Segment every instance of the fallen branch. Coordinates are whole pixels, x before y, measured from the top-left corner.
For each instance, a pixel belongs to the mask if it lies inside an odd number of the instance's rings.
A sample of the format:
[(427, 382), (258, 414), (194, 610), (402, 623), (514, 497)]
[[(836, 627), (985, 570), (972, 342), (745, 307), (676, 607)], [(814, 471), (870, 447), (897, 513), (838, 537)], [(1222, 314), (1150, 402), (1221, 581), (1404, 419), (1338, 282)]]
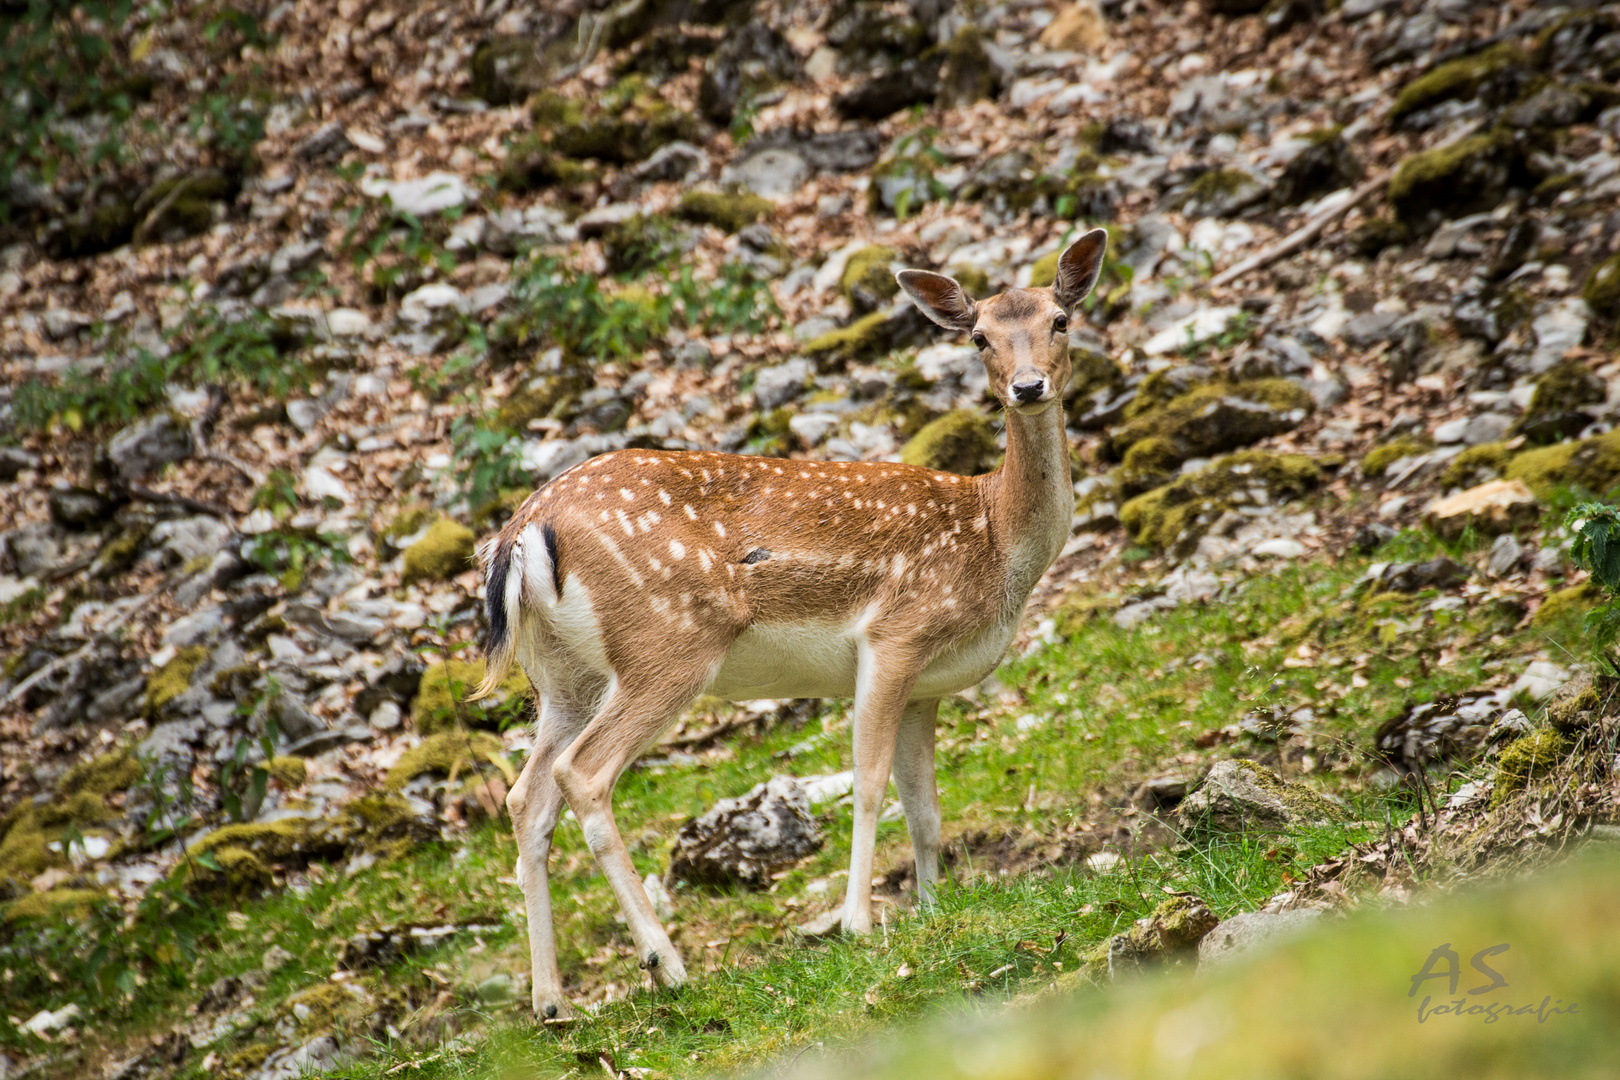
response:
[(219, 504), (196, 499), (183, 495), (156, 491), (136, 485), (128, 485), (121, 488), (121, 492), (132, 499), (152, 503), (159, 503), (177, 505), (189, 510), (223, 519), (229, 519), (234, 516), (230, 509)]
[(1364, 201), (1375, 192), (1386, 186), (1392, 173), (1387, 171), (1357, 187), (1345, 201), (1311, 218), (1301, 227), (1276, 244), (1218, 274), (1208, 282), (1207, 287), (1212, 289), (1223, 287), (1246, 274), (1265, 267), (1298, 251), (1314, 240), (1333, 222)]

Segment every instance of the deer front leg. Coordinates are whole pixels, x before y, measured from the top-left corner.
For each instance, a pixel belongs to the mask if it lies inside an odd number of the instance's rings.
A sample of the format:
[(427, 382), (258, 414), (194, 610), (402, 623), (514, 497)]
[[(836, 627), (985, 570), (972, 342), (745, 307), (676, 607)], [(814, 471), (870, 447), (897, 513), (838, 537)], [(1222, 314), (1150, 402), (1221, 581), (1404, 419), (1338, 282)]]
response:
[(859, 656), (853, 739), (854, 773), (854, 818), (848, 887), (841, 926), (845, 933), (865, 934), (871, 929), (871, 885), (877, 824), (888, 785), (902, 716), (918, 670), (905, 650), (880, 650), (863, 644)]
[(910, 702), (904, 709), (897, 737), (893, 776), (905, 814), (915, 860), (919, 905), (932, 907), (936, 898), (941, 830), (941, 821), (935, 771), (935, 737), (939, 699)]
[[(616, 825), (611, 802), (614, 786), (623, 769), (672, 722), (695, 694), (700, 681), (677, 680), (678, 691), (668, 685), (634, 687), (617, 681), (597, 715), (553, 765), (553, 774), (580, 823), (585, 839), (621, 905), (644, 968), (665, 985), (680, 986), (687, 978), (683, 962), (657, 918)], [(657, 673), (650, 667), (644, 678)]]

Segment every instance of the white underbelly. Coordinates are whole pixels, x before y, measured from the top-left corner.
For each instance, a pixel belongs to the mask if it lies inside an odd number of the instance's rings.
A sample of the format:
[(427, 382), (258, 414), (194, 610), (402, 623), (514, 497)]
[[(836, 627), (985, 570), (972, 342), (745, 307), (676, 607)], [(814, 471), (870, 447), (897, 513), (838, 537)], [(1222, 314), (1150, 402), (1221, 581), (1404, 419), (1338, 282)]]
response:
[[(757, 624), (744, 631), (728, 652), (705, 692), (734, 701), (761, 698), (845, 698), (855, 696), (861, 635), (851, 624), (824, 623)], [(920, 673), (912, 698), (917, 699), (940, 697), (974, 686), (995, 668), (1016, 628), (1016, 618), (992, 625), (941, 653)]]
[(821, 622), (813, 623), (756, 624), (748, 627), (732, 645), (706, 692), (725, 699), (850, 697), (855, 693), (858, 637), (843, 623)]

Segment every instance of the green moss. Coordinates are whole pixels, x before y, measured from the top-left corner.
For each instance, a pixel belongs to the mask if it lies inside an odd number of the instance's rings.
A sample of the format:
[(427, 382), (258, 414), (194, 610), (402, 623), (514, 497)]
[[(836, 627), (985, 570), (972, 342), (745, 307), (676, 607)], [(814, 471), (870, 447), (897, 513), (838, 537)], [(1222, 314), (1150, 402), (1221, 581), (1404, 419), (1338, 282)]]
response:
[(1179, 477), (1171, 483), (1131, 499), (1120, 508), (1120, 519), (1137, 543), (1156, 548), (1190, 549), (1221, 514), (1238, 504), (1240, 494), (1254, 487), (1264, 487), (1271, 500), (1302, 495), (1318, 484), (1322, 475), (1315, 461), (1304, 455), (1243, 451), (1217, 459), (1205, 468)]
[(1352, 248), (1361, 256), (1372, 258), (1387, 248), (1399, 246), (1411, 240), (1411, 230), (1406, 224), (1384, 217), (1368, 217), (1349, 234), (1348, 240)]
[[(1164, 438), (1175, 447), (1181, 461), (1236, 449), (1290, 429), (1314, 409), (1314, 401), (1307, 390), (1286, 379), (1260, 379), (1233, 383), (1215, 382), (1201, 385), (1161, 405), (1152, 405), (1137, 411), (1111, 434), (1107, 448), (1114, 457), (1122, 457), (1133, 444), (1149, 437)], [(1152, 402), (1154, 391), (1151, 378), (1144, 381), (1142, 395)], [(1257, 410), (1247, 405), (1267, 406)]]
[(412, 535), (423, 529), (435, 516), (434, 511), (429, 507), (423, 505), (409, 506), (398, 513), (379, 535), (386, 541), (393, 542)]
[(57, 791), (65, 796), (83, 792), (102, 796), (125, 790), (141, 777), (141, 764), (127, 748), (119, 748), (85, 762), (78, 763), (68, 769), (58, 780)]
[(1593, 267), (1583, 285), (1582, 296), (1594, 312), (1603, 318), (1612, 321), (1620, 321), (1620, 255), (1615, 255)]
[(1195, 179), (1187, 188), (1187, 193), (1191, 199), (1200, 202), (1207, 202), (1217, 199), (1221, 196), (1235, 193), (1247, 185), (1253, 184), (1254, 180), (1250, 175), (1240, 170), (1215, 169), (1204, 173)]
[(504, 751), (504, 744), (496, 737), (484, 732), (448, 731), (432, 735), (403, 755), (387, 775), (386, 786), (389, 791), (397, 791), (418, 776), (433, 773), (454, 777), (470, 769), (476, 770)]
[[(411, 715), (414, 726), (420, 733), (427, 734), (455, 727), (458, 716), (457, 703), (464, 700), (484, 678), (486, 667), (484, 660), (467, 661), (453, 659), (429, 666), (421, 676), (418, 691), (413, 701)], [(529, 683), (521, 670), (514, 665), (498, 690), (505, 695), (523, 695), (529, 691)]]
[(280, 755), (270, 759), (266, 764), (266, 770), (271, 777), (288, 789), (297, 789), (305, 784), (307, 777), (307, 765), (303, 758), (291, 755)]
[(1410, 436), (1403, 436), (1374, 448), (1366, 454), (1361, 463), (1362, 474), (1369, 478), (1382, 477), (1390, 465), (1403, 458), (1421, 454), (1430, 449), (1429, 443), (1424, 440)]
[(1032, 266), (1029, 284), (1031, 288), (1050, 287), (1055, 281), (1058, 264), (1061, 254), (1061, 250), (1055, 250), (1040, 257)]
[(852, 254), (847, 261), (840, 282), (840, 291), (846, 297), (864, 302), (866, 307), (871, 308), (897, 294), (899, 290), (898, 282), (888, 267), (899, 255), (894, 249), (879, 245), (870, 245)]
[(1521, 169), (1520, 151), (1511, 135), (1500, 132), (1472, 136), (1455, 143), (1410, 155), (1397, 166), (1389, 182), (1387, 196), (1397, 221), (1413, 229), (1427, 227), (1436, 217), (1452, 217), (1497, 204), (1510, 182)]
[(1441, 488), (1466, 488), (1498, 478), (1502, 475), (1513, 455), (1505, 442), (1496, 442), (1476, 445), (1465, 449), (1449, 463), (1441, 478)]
[(700, 190), (691, 190), (684, 193), (674, 213), (676, 217), (696, 223), (713, 225), (727, 233), (734, 233), (762, 218), (774, 213), (774, 204), (768, 199), (747, 191), (723, 192)]
[(448, 518), (441, 518), (415, 543), (405, 550), (403, 583), (407, 585), (420, 581), (445, 580), (474, 567), (476, 537), (469, 528)]
[(980, 413), (970, 410), (953, 410), (926, 425), (903, 446), (900, 460), (906, 464), (964, 475), (976, 475), (989, 471), (997, 448), (989, 418)]
[(39, 806), (34, 811), (34, 817), (42, 828), (49, 830), (60, 829), (70, 825), (85, 827), (101, 824), (113, 819), (113, 815), (101, 795), (88, 791), (82, 791)]
[(1600, 436), (1520, 452), (1507, 463), (1505, 478), (1523, 481), (1540, 499), (1550, 499), (1560, 487), (1579, 488), (1600, 496), (1609, 493), (1620, 481), (1620, 429)]
[(1545, 599), (1532, 617), (1531, 625), (1541, 628), (1549, 627), (1568, 618), (1580, 617), (1602, 600), (1602, 592), (1591, 580), (1553, 592)]
[(609, 226), (603, 233), (602, 244), (609, 272), (623, 275), (639, 275), (657, 268), (680, 251), (680, 235), (670, 218), (662, 214), (642, 215), (638, 214)]
[(148, 712), (154, 713), (188, 689), (197, 670), (208, 659), (208, 650), (199, 644), (182, 649), (166, 664), (151, 675), (146, 685), (146, 701)]
[(561, 416), (575, 400), (582, 387), (581, 381), (570, 374), (542, 375), (518, 386), (503, 400), (497, 411), (498, 420), (504, 428), (516, 433), (527, 432), (530, 420)]
[(15, 887), (25, 886), (28, 881), (52, 866), (62, 864), (65, 860), (62, 855), (49, 849), (50, 837), (44, 832), (31, 804), (24, 803), (21, 811), (13, 817), (0, 840), (0, 883), (9, 882)]
[(1542, 729), (1510, 743), (1502, 750), (1498, 763), (1493, 796), (1493, 806), (1502, 804), (1511, 793), (1523, 790), (1531, 780), (1541, 778), (1552, 772), (1570, 751), (1571, 745), (1567, 739), (1552, 729)]
[(600, 175), (596, 168), (553, 151), (547, 141), (540, 135), (531, 134), (512, 144), (497, 177), (497, 184), (503, 190), (520, 194), (555, 186), (565, 188), (567, 193), (577, 193), (579, 189), (596, 181)]
[(991, 287), (989, 276), (983, 269), (976, 267), (960, 267), (955, 269), (955, 279), (969, 298), (983, 298), (989, 294)]
[(118, 575), (130, 567), (138, 555), (149, 530), (137, 528), (124, 531), (104, 544), (97, 554), (93, 569), (97, 576), (108, 578)]
[(7, 904), (0, 915), (0, 922), (8, 924), (28, 919), (52, 919), (67, 914), (77, 917), (86, 914), (92, 906), (104, 902), (107, 898), (105, 894), (96, 890), (63, 888), (34, 893)]
[(1126, 453), (1120, 466), (1111, 472), (1119, 496), (1127, 498), (1166, 484), (1174, 480), (1182, 458), (1175, 445), (1168, 439), (1156, 436), (1151, 436), (1134, 443)]
[(941, 101), (948, 106), (965, 106), (995, 95), (999, 82), (997, 70), (986, 48), (984, 31), (971, 21), (957, 30), (945, 47), (945, 57), (941, 72)]
[(579, 102), (555, 91), (547, 90), (531, 96), (528, 106), (529, 114), (536, 127), (547, 131), (563, 126), (582, 122), (585, 113)]
[(343, 1013), (353, 1009), (357, 1003), (356, 997), (340, 985), (331, 983), (321, 983), (290, 996), (283, 1002), (282, 1009), (285, 1014), (295, 1019), (306, 1033), (330, 1029)]
[(1607, 397), (1605, 387), (1579, 359), (1569, 359), (1558, 363), (1537, 378), (1531, 402), (1516, 428), (1535, 441), (1548, 442), (1558, 438), (1556, 418), (1583, 405), (1601, 402)]
[(277, 1047), (272, 1042), (259, 1042), (250, 1044), (224, 1055), (220, 1062), (221, 1076), (233, 1079), (257, 1070)]
[(829, 332), (806, 342), (802, 348), (806, 355), (834, 360), (854, 360), (877, 358), (889, 351), (890, 338), (887, 332), (887, 312), (876, 311), (843, 328)]
[(1406, 84), (1398, 94), (1389, 114), (1392, 121), (1398, 121), (1412, 113), (1430, 108), (1446, 100), (1472, 97), (1482, 84), (1495, 73), (1524, 62), (1517, 48), (1508, 43), (1501, 43), (1474, 55), (1444, 63)]

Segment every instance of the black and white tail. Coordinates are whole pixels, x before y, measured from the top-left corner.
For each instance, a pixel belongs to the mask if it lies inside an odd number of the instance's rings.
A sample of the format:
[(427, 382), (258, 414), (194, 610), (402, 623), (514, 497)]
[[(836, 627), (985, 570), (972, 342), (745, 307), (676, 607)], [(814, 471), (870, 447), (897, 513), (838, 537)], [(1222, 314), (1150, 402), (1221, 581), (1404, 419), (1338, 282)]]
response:
[(486, 675), (471, 697), (477, 699), (489, 696), (501, 684), (515, 660), (517, 636), (524, 613), (537, 614), (549, 610), (559, 599), (557, 536), (550, 523), (527, 524), (515, 536), (499, 535), (485, 545), (479, 556), (485, 565), (485, 577), (488, 632), (485, 644)]

